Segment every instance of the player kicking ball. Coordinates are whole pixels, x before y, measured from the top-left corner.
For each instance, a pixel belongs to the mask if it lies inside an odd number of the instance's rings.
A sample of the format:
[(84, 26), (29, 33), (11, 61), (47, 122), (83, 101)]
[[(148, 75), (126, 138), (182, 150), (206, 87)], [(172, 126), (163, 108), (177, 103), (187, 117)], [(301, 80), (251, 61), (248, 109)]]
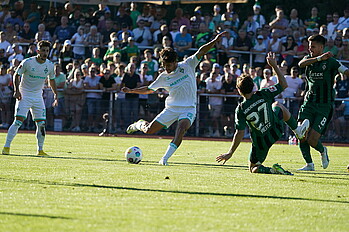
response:
[(284, 106), (274, 101), (274, 97), (280, 94), (287, 86), (286, 80), (277, 65), (275, 54), (269, 52), (266, 59), (268, 63), (276, 73), (278, 81), (276, 85), (254, 92), (254, 83), (251, 75), (242, 75), (237, 81), (237, 88), (239, 93), (243, 98), (243, 100), (236, 109), (235, 117), (236, 129), (231, 146), (228, 153), (223, 154), (216, 157), (217, 162), (223, 161), (223, 164), (230, 159), (243, 139), (245, 127), (248, 125), (251, 135), (252, 145), (250, 155), (249, 169), (251, 173), (280, 174), (289, 175), (293, 175), (292, 173), (283, 169), (280, 164), (275, 164), (271, 167), (266, 167), (262, 165), (266, 158), (270, 148), (275, 142), (279, 140), (282, 135), (283, 129), (283, 120), (293, 131), (298, 139), (302, 139), (305, 135), (309, 127), (309, 120), (304, 120), (302, 124), (298, 127), (296, 120)]
[(177, 53), (171, 48), (165, 48), (160, 53), (160, 59), (165, 70), (164, 72), (160, 74), (156, 80), (148, 86), (145, 86), (133, 89), (125, 87), (122, 89), (125, 93), (148, 94), (154, 93), (157, 89), (162, 88), (166, 89), (169, 93), (165, 103), (165, 109), (150, 123), (142, 119), (132, 124), (127, 128), (126, 132), (130, 134), (136, 131), (141, 131), (147, 134), (153, 134), (164, 128), (168, 128), (176, 121), (178, 121), (177, 127), (175, 132), (175, 136), (169, 145), (163, 157), (158, 163), (162, 165), (168, 165), (168, 160), (174, 153), (180, 145), (186, 132), (194, 122), (196, 114), (197, 94), (197, 89), (195, 69), (202, 57), (224, 36), (226, 32), (222, 32), (215, 37), (212, 41), (200, 47), (196, 53), (182, 62), (177, 61), (178, 57)]
[(38, 56), (27, 58), (21, 62), (14, 75), (14, 97), (16, 98), (15, 113), (15, 119), (13, 123), (9, 128), (7, 133), (6, 142), (2, 151), (2, 154), (6, 155), (10, 154), (10, 145), (27, 116), (29, 109), (36, 124), (36, 134), (38, 145), (38, 156), (48, 156), (43, 150), (43, 146), (46, 132), (45, 131), (46, 111), (44, 101), (42, 95), (42, 91), (46, 78), (49, 77), (49, 82), (54, 95), (53, 107), (58, 104), (57, 97), (57, 91), (54, 79), (55, 78), (54, 71), (54, 65), (51, 61), (47, 60), (50, 51), (51, 43), (47, 41), (40, 41), (38, 44)]

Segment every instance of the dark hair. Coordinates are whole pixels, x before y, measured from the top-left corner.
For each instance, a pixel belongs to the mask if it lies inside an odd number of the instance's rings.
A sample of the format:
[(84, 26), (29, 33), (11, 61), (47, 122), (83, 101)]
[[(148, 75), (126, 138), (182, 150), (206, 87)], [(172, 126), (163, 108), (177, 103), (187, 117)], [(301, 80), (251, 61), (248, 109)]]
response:
[(313, 35), (308, 38), (309, 43), (310, 41), (319, 43), (323, 45), (323, 47), (326, 43), (326, 38), (321, 35)]
[(252, 77), (250, 75), (244, 74), (237, 79), (237, 83), (236, 86), (240, 91), (243, 94), (247, 94), (251, 93), (254, 87), (254, 83)]
[(39, 49), (43, 47), (47, 47), (51, 48), (51, 43), (48, 41), (42, 40), (38, 42), (38, 47)]
[(165, 48), (160, 51), (161, 62), (162, 61), (168, 63), (176, 62), (178, 57), (177, 53), (171, 48)]

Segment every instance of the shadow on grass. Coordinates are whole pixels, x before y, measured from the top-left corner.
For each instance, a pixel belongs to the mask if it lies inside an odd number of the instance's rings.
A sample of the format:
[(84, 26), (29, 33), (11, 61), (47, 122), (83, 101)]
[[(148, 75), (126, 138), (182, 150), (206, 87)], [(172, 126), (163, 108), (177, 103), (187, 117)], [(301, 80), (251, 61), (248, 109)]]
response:
[[(125, 163), (126, 162), (123, 158), (123, 160), (117, 159), (113, 159), (93, 158), (73, 157), (69, 156), (65, 157), (59, 156), (54, 156), (42, 157), (35, 155), (24, 155), (11, 154), (7, 155), (3, 155), (5, 156), (24, 157), (29, 157), (53, 159), (75, 160), (90, 160), (94, 161), (113, 162), (121, 162)], [(213, 164), (201, 163), (191, 163), (175, 162), (171, 162), (171, 164), (180, 165), (205, 166), (203, 167), (217, 167), (225, 169), (248, 169), (248, 166), (230, 165)], [(142, 161), (141, 164), (144, 165), (154, 165), (159, 166), (158, 162), (150, 161)]]
[(4, 215), (17, 216), (34, 217), (38, 217), (54, 219), (69, 219), (67, 220), (73, 219), (73, 218), (58, 216), (41, 215), (37, 214), (32, 214), (16, 213), (4, 212), (0, 212), (0, 215)]
[(322, 199), (316, 199), (296, 197), (273, 196), (267, 195), (240, 194), (228, 193), (205, 192), (189, 191), (170, 190), (156, 189), (140, 188), (130, 187), (110, 186), (104, 185), (90, 184), (70, 183), (66, 183), (49, 181), (31, 180), (17, 179), (1, 178), (0, 176), (0, 181), (11, 181), (16, 182), (36, 184), (47, 185), (59, 186), (76, 187), (84, 187), (95, 188), (110, 189), (123, 190), (132, 191), (149, 192), (168, 193), (181, 194), (211, 196), (235, 197), (252, 198), (270, 199), (287, 200), (311, 201), (316, 202), (340, 203), (345, 204), (349, 204), (349, 201), (330, 200)]

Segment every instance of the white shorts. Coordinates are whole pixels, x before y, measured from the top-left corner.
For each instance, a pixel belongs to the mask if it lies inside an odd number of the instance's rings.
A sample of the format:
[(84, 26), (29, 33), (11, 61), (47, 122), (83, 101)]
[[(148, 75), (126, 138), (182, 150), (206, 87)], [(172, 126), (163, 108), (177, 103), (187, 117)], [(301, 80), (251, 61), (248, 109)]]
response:
[(171, 108), (166, 108), (159, 114), (155, 117), (154, 121), (156, 121), (165, 126), (166, 129), (170, 127), (175, 121), (178, 121), (182, 119), (188, 119), (192, 125), (195, 119), (196, 115), (196, 108), (194, 107), (175, 107)]
[(16, 100), (15, 111), (15, 116), (24, 117), (22, 118), (27, 118), (28, 111), (30, 110), (34, 121), (41, 120), (46, 120), (46, 110), (43, 98), (36, 98), (24, 97), (20, 100)]

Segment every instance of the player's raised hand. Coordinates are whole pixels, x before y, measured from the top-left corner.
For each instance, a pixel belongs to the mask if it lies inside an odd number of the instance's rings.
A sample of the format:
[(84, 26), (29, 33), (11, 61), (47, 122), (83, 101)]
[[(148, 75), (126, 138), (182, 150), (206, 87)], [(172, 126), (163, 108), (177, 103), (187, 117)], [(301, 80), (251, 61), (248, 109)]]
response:
[(267, 55), (266, 59), (268, 64), (272, 67), (277, 67), (277, 64), (276, 57), (275, 53), (269, 52)]
[(222, 154), (216, 157), (216, 161), (219, 162), (223, 161), (222, 165), (223, 164), (224, 165), (226, 161), (230, 159), (232, 156), (232, 154), (228, 153), (224, 153), (226, 154)]
[(19, 91), (15, 91), (13, 95), (13, 97), (17, 99), (17, 100), (21, 100), (22, 98), (22, 96), (20, 92)]

